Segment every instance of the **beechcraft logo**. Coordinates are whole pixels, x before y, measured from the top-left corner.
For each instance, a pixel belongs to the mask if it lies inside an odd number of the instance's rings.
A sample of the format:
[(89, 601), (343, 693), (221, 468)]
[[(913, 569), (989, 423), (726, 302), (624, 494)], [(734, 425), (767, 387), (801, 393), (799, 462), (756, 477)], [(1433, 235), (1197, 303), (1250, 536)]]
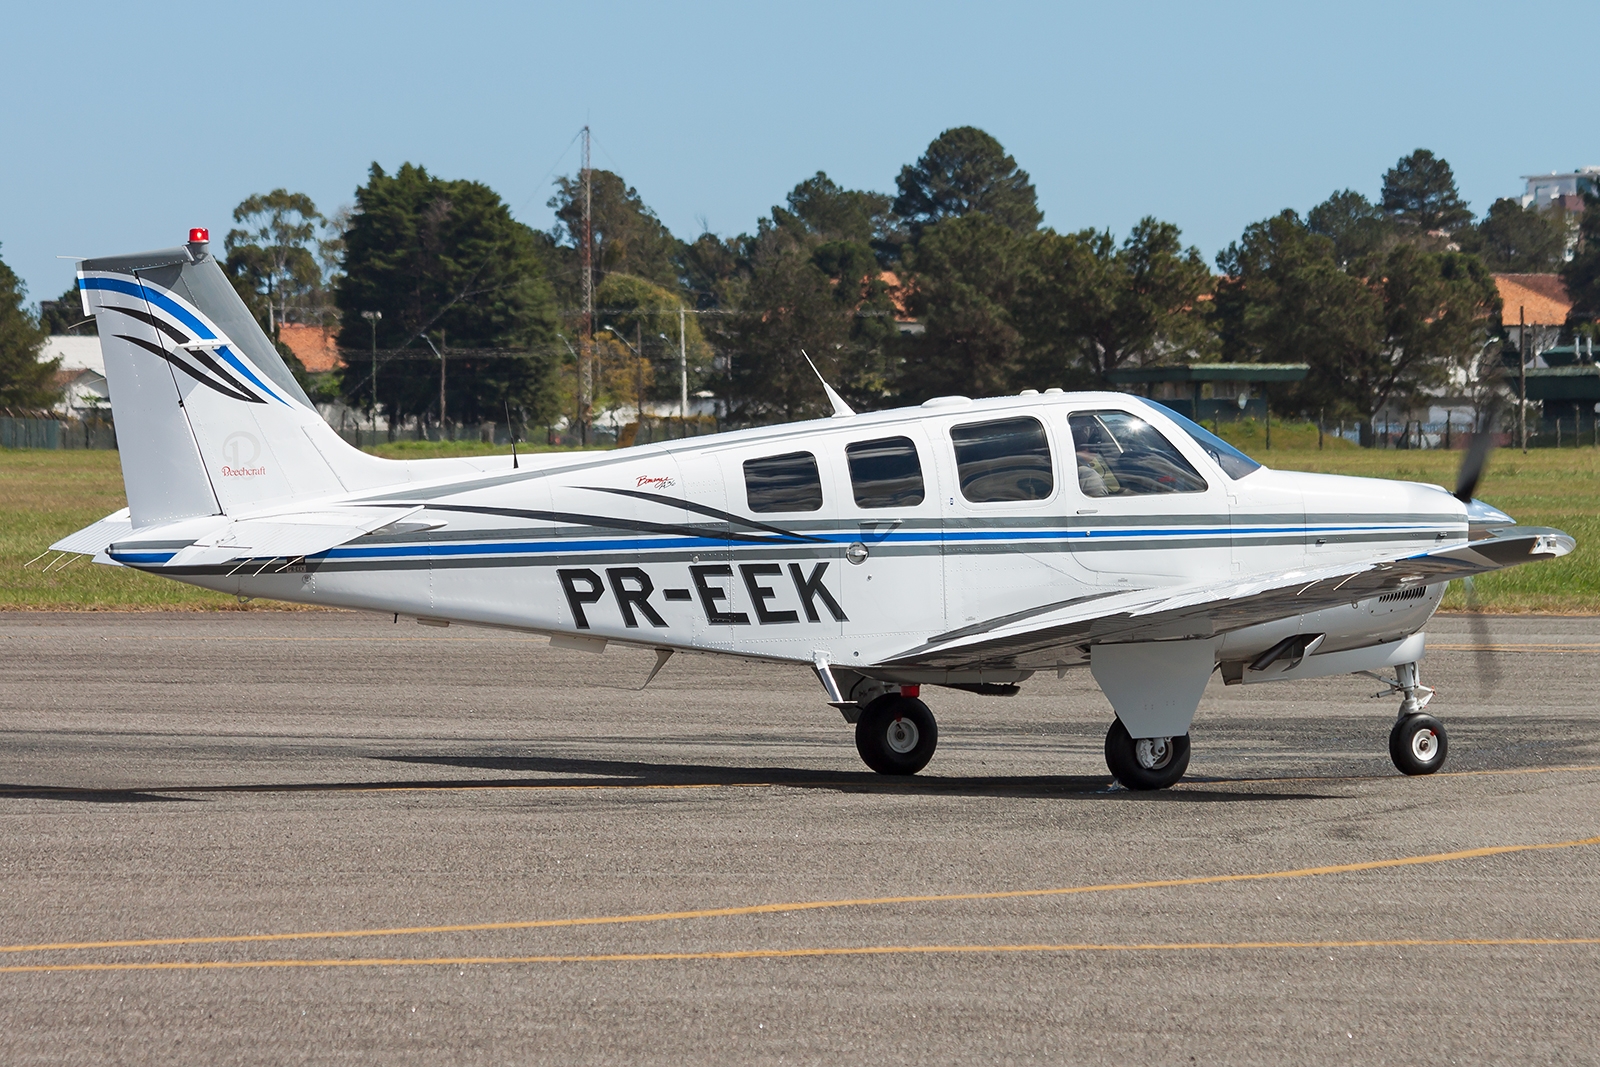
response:
[(221, 448), (226, 462), (221, 468), (221, 474), (225, 477), (252, 477), (266, 474), (266, 466), (252, 466), (260, 456), (261, 448), (258, 438), (248, 432), (237, 431), (228, 435)]

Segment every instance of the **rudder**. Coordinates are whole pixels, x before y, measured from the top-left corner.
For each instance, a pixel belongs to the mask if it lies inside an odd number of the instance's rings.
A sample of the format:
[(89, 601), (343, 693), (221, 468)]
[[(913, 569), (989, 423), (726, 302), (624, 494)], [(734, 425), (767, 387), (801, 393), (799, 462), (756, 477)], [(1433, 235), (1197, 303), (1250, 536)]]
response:
[(208, 251), (202, 229), (188, 245), (142, 254), (85, 260), (78, 279), (85, 311), (97, 316), (132, 523), (137, 528), (194, 516), (238, 513), (390, 483), (395, 478), (385, 462), (352, 449), (327, 426)]

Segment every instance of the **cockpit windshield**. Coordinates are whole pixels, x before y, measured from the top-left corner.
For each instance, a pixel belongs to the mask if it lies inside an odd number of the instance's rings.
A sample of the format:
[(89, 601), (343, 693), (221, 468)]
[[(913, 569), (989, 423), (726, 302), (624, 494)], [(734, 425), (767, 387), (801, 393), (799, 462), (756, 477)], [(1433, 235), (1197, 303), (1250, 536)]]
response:
[(1190, 435), (1211, 458), (1216, 461), (1226, 475), (1236, 481), (1260, 469), (1262, 465), (1199, 424), (1158, 402), (1137, 398), (1155, 408)]

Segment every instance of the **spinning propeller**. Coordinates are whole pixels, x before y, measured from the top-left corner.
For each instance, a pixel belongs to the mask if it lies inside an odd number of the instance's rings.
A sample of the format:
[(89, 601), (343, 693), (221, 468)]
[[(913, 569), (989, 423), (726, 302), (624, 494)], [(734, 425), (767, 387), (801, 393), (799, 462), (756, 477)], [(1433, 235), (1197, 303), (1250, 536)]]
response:
[[(1480, 502), (1475, 506), (1474, 493), (1487, 468), (1489, 457), (1495, 445), (1493, 428), (1497, 423), (1499, 412), (1498, 404), (1492, 403), (1482, 423), (1485, 428), (1473, 434), (1465, 451), (1459, 470), (1454, 496), (1468, 506), (1469, 529), (1476, 510), (1488, 510)], [(1486, 683), (1491, 692), (1498, 686), (1500, 672), (1498, 660), (1492, 651), (1486, 618), (1476, 591), (1474, 576), (1463, 578), (1469, 626), (1475, 648), (1474, 656), (1480, 683)]]

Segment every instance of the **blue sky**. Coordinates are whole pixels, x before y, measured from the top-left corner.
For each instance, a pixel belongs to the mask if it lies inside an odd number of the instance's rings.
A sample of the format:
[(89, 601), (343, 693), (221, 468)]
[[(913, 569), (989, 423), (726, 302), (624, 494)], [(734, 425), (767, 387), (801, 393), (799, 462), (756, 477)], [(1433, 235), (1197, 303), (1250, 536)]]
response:
[(441, 175), (487, 181), (529, 225), (548, 228), (551, 177), (578, 169), (575, 132), (587, 122), (595, 132), (594, 165), (620, 172), (679, 236), (746, 231), (797, 182), (821, 168), (844, 185), (892, 191), (895, 175), (944, 128), (973, 123), (995, 134), (1033, 176), (1049, 226), (1112, 228), (1119, 236), (1146, 213), (1176, 222), (1209, 259), (1251, 222), (1288, 206), (1303, 210), (1341, 187), (1376, 195), (1382, 171), (1419, 145), (1447, 157), (1475, 211), (1523, 188), (1518, 175), (1600, 163), (1600, 128), (1578, 72), (1600, 29), (1600, 4), (1074, 4), (823, 3), (307, 4), (270, 4), (8, 4), (0, 26), (0, 255), (26, 279), (32, 300), (53, 298), (71, 283), (72, 265), (56, 256), (108, 254), (176, 244), (191, 225), (209, 225), (220, 240), (240, 199), (279, 186), (309, 193), (325, 211), (349, 202), (373, 160), (390, 169), (409, 159)]

